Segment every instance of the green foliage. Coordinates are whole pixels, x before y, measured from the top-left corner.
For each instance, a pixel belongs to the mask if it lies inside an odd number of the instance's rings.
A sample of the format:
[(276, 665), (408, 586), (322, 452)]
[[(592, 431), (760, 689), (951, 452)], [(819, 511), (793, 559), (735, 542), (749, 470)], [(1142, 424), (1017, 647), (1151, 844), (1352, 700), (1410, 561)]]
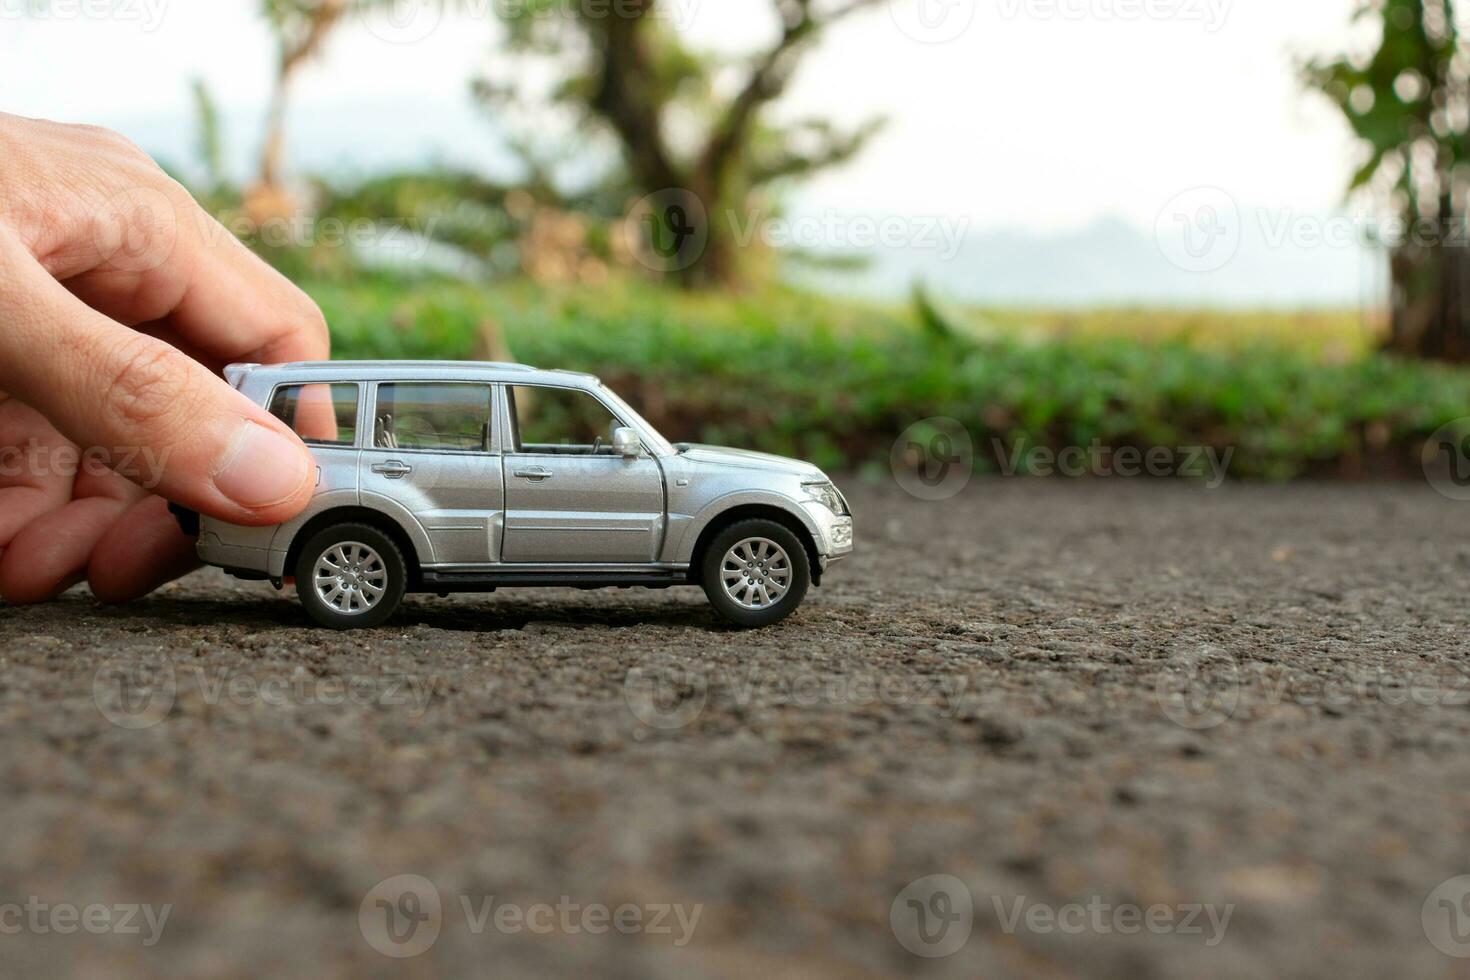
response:
[(1462, 99), (1467, 82), (1465, 60), (1455, 57), (1460, 50), (1453, 0), (1425, 5), (1424, 0), (1376, 0), (1361, 7), (1356, 17), (1378, 19), (1382, 32), (1380, 45), (1367, 61), (1351, 58), (1312, 62), (1304, 68), (1307, 82), (1327, 96), (1341, 111), (1365, 147), (1368, 156), (1352, 181), (1351, 189), (1362, 187), (1381, 174), (1392, 183), (1404, 209), (1422, 213), (1438, 207), (1440, 195), (1448, 194), (1453, 169), (1461, 161), (1467, 121), (1449, 110), (1450, 103)]
[(333, 325), (337, 356), (380, 358), (470, 357), (481, 327), (493, 323), (504, 331), (517, 358), (535, 365), (596, 372), (675, 440), (727, 443), (799, 456), (839, 470), (886, 466), (896, 437), (914, 422), (939, 415), (961, 420), (973, 436), (979, 469), (995, 469), (1013, 446), (1192, 446), (1233, 447), (1232, 475), (1276, 479), (1379, 465), (1417, 466), (1417, 444), (1446, 420), (1470, 414), (1470, 372), (1373, 355), (1331, 364), (1300, 350), (1256, 344), (1231, 351), (1201, 349), (1178, 339), (1149, 344), (1114, 335), (1043, 337), (991, 329), (982, 340), (932, 339), (909, 311), (836, 303), (793, 292), (720, 299), (619, 285), (595, 291), (550, 292), (523, 285), (487, 291), (452, 284), (426, 283), (412, 289), (384, 281), (309, 286)]

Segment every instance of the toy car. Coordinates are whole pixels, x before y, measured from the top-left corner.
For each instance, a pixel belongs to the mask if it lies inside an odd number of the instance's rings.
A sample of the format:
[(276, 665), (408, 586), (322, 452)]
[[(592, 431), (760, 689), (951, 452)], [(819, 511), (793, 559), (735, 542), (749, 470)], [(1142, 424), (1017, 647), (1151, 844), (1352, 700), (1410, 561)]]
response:
[(596, 377), (511, 364), (456, 362), (320, 362), (270, 366), (234, 365), (224, 371), (230, 383), (296, 431), (318, 459), (317, 492), (306, 511), (288, 523), (261, 529), (196, 518), (200, 558), (242, 579), (269, 580), (279, 588), (291, 577), (306, 610), (320, 625), (341, 629), (376, 627), (390, 618), (406, 593), (491, 592), (504, 587), (568, 586), (577, 588), (702, 586), (711, 604), (730, 623), (746, 628), (769, 626), (793, 613), (828, 565), (853, 549), (853, 523), (845, 497), (811, 464), (753, 452), (670, 443)]

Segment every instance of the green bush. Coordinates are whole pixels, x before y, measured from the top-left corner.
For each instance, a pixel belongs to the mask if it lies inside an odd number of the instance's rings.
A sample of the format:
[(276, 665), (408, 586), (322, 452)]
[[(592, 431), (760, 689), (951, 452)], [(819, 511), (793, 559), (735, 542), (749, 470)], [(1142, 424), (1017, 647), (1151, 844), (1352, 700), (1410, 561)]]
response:
[(923, 328), (908, 310), (842, 303), (786, 292), (747, 297), (698, 297), (626, 285), (558, 292), (522, 285), (476, 290), (459, 284), (372, 282), (309, 286), (332, 322), (338, 358), (462, 358), (472, 356), (479, 333), (489, 325), (503, 330), (517, 358), (527, 363), (596, 373), (643, 411), (670, 439), (732, 444), (806, 458), (836, 470), (886, 465), (898, 433), (930, 416), (960, 420), (974, 437), (978, 469), (994, 469), (1017, 446), (1203, 446), (1233, 450), (1231, 475), (1279, 479), (1311, 474), (1416, 466), (1420, 442), (1447, 420), (1470, 414), (1470, 372), (1372, 354), (1334, 363), (1282, 344), (1261, 344), (1230, 350), (1204, 349), (1179, 339), (1144, 343), (1118, 334), (1051, 337), (997, 329), (956, 340)]

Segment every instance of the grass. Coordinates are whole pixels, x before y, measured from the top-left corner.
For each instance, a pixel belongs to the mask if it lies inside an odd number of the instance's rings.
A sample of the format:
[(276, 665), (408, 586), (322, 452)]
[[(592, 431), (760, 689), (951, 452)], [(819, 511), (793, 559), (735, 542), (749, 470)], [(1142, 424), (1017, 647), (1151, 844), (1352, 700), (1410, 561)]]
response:
[(685, 295), (633, 284), (553, 291), (525, 283), (489, 288), (443, 283), (406, 284), (371, 279), (360, 283), (307, 283), (333, 324), (337, 356), (376, 358), (470, 358), (486, 328), (501, 330), (516, 358), (537, 365), (595, 372), (642, 409), (672, 439), (736, 444), (807, 458), (834, 469), (885, 468), (898, 434), (927, 417), (950, 417), (965, 424), (977, 449), (977, 469), (994, 469), (1013, 446), (1205, 446), (1234, 450), (1231, 475), (1280, 479), (1307, 474), (1415, 467), (1420, 443), (1445, 421), (1470, 414), (1470, 372), (1370, 354), (1374, 332), (1354, 316), (1106, 311), (1081, 314), (1038, 311), (967, 311), (949, 320), (953, 336), (926, 329), (908, 307), (848, 303), (787, 291), (735, 297)]

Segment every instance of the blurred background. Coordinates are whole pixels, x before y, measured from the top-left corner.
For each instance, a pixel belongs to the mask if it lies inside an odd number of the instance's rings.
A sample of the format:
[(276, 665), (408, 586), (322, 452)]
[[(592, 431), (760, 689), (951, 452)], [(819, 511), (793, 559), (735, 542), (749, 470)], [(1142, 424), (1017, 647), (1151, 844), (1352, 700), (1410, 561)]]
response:
[(1427, 436), (1469, 409), (1470, 269), (1468, 265), (1470, 4), (1439, 0), (1323, 0), (1294, 6), (1260, 0), (134, 0), (0, 0), (0, 111), (115, 127), (144, 146), (233, 232), (317, 298), (332, 324), (336, 357), (492, 357), (600, 373), (674, 439), (744, 444), (858, 472), (925, 464), (922, 433), (959, 422), (979, 471), (1030, 466), (1016, 446), (1206, 446), (1229, 451), (1232, 476), (1273, 479), (1417, 473)]

